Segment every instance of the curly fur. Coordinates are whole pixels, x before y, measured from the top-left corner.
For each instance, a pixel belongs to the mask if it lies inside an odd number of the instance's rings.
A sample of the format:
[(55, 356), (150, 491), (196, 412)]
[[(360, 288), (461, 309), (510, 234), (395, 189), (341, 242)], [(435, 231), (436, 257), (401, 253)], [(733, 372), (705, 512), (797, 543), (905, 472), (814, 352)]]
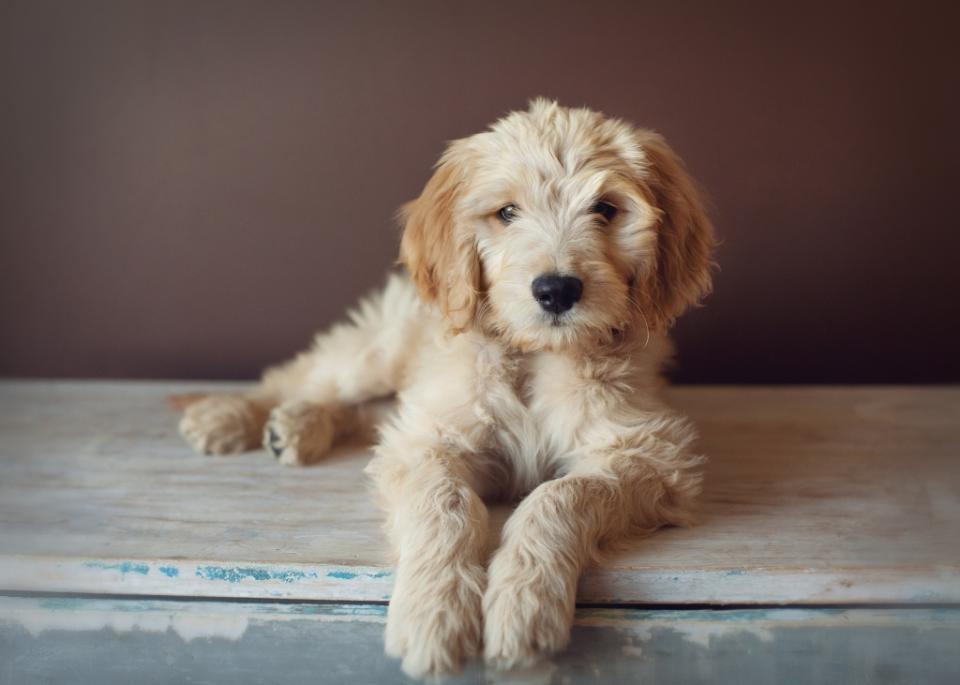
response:
[[(710, 291), (714, 233), (695, 184), (661, 136), (588, 110), (537, 99), (526, 111), (511, 113), (484, 132), (450, 143), (422, 194), (402, 210), (405, 225), (400, 254), (409, 276), (396, 274), (343, 323), (318, 336), (311, 350), (266, 373), (257, 388), (242, 396), (213, 396), (186, 407), (181, 433), (200, 451), (220, 453), (256, 448), (261, 440), (283, 463), (304, 464), (319, 460), (336, 440), (356, 427), (363, 402), (396, 393), (397, 412), (380, 427), (380, 438), (368, 470), (387, 515), (387, 530), (397, 555), (397, 579), (389, 609), (385, 646), (414, 677), (452, 672), (481, 651), (494, 666), (527, 665), (567, 644), (580, 572), (626, 538), (670, 524), (688, 524), (699, 487), (701, 458), (690, 450), (695, 430), (659, 400), (661, 366), (671, 351), (666, 331), (675, 319)], [(584, 283), (581, 301), (560, 316), (544, 312), (531, 295), (531, 280), (551, 271), (578, 276)], [(521, 499), (491, 560), (485, 560), (486, 499)], [(601, 198), (619, 209), (608, 224), (590, 210)], [(518, 207), (515, 220), (505, 226), (496, 213), (508, 203)]]

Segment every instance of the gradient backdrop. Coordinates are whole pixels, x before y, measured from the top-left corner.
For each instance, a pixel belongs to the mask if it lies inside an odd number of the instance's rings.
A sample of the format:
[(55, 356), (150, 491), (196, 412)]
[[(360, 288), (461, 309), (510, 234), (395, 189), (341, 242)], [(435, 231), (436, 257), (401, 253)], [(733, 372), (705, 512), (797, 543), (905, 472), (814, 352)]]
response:
[(634, 2), (176, 2), (150, 2), (2, 2), (0, 14), (0, 374), (10, 376), (246, 378), (299, 349), (365, 291), (381, 282), (397, 251), (396, 207), (419, 192), (446, 140), (470, 134), (536, 94), (602, 110), (663, 132), (711, 194), (723, 243), (715, 295), (678, 325), (680, 382), (960, 382), (957, 359), (960, 286), (958, 20), (957, 4)]

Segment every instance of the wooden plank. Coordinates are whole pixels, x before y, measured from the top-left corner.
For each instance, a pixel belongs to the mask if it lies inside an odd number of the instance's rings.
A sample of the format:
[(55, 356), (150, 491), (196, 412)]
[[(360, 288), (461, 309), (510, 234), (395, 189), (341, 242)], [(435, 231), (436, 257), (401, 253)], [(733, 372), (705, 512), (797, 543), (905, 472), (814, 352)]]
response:
[[(344, 448), (317, 466), (304, 469), (281, 468), (262, 451), (235, 457), (201, 457), (192, 453), (175, 434), (176, 415), (164, 402), (166, 394), (214, 387), (210, 384), (6, 382), (0, 385), (0, 589), (19, 590), (384, 601), (393, 582), (379, 519), (361, 472), (368, 453), (359, 447)], [(684, 387), (671, 390), (672, 402), (692, 416), (702, 430), (701, 449), (711, 457), (700, 527), (661, 531), (585, 575), (578, 599), (590, 603), (927, 603), (960, 601), (960, 550), (955, 532), (960, 521), (960, 388), (794, 388)]]
[[(407, 683), (396, 662), (382, 655), (382, 636), (386, 608), (380, 605), (237, 603), (60, 598), (0, 598), (0, 680), (0, 684), (48, 682), (109, 683), (229, 682), (234, 683)], [(759, 609), (718, 611), (618, 609), (582, 609), (577, 612), (569, 650), (536, 668), (506, 673), (490, 672), (475, 662), (448, 683), (554, 683), (585, 682), (618, 684), (634, 682), (731, 683), (776, 682), (794, 685), (829, 683), (955, 683), (960, 667), (960, 609), (836, 610)]]

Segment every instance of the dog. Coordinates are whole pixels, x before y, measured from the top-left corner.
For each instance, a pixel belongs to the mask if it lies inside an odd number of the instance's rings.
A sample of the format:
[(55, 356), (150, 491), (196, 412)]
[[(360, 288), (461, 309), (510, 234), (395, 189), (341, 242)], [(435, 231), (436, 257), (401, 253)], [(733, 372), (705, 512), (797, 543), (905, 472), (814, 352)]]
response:
[[(510, 113), (485, 131), (450, 143), (420, 196), (403, 207), (400, 258), (407, 274), (391, 274), (384, 289), (362, 302), (348, 321), (318, 335), (311, 349), (264, 374), (258, 386), (242, 395), (211, 395), (187, 405), (179, 427), (184, 438), (201, 453), (228, 454), (264, 446), (284, 464), (313, 464), (362, 422), (363, 406), (375, 398), (397, 395), (396, 412), (380, 426), (374, 457), (367, 468), (387, 518), (386, 529), (396, 555), (396, 580), (388, 612), (385, 647), (411, 677), (435, 676), (457, 671), (466, 660), (481, 654), (498, 668), (522, 667), (564, 648), (569, 640), (579, 573), (628, 538), (668, 525), (689, 525), (701, 486), (703, 457), (694, 451), (695, 427), (661, 401), (661, 369), (672, 353), (667, 333), (674, 320), (711, 291), (715, 234), (698, 187), (662, 136), (593, 111), (537, 99), (526, 110)], [(504, 527), (499, 548), (486, 563), (487, 500), (520, 500)]]

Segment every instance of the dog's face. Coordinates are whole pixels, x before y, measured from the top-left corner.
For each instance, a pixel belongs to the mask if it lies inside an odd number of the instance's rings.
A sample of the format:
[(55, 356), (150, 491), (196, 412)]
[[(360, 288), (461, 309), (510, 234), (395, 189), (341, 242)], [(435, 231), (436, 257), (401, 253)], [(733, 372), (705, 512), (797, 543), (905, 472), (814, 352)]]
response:
[(565, 108), (539, 99), (527, 111), (512, 113), (482, 133), (451, 143), (420, 197), (405, 208), (406, 222), (400, 255), (425, 299), (436, 302), (455, 332), (476, 326), (524, 350), (561, 349), (603, 342), (617, 335), (648, 335), (652, 328), (666, 326), (709, 291), (713, 231), (692, 180), (661, 137), (587, 110)]

